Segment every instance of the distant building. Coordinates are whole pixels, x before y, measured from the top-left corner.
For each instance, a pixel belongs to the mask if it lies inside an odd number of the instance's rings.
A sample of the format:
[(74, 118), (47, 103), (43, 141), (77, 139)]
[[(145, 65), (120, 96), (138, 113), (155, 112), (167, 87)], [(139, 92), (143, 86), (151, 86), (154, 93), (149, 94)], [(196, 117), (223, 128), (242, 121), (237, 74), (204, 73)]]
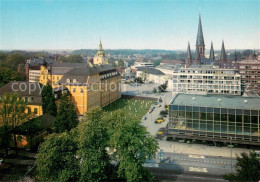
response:
[(214, 94), (237, 95), (241, 95), (241, 78), (238, 72), (238, 70), (234, 69), (224, 69), (220, 68), (210, 65), (194, 65), (187, 68), (179, 68), (178, 72), (173, 73), (173, 92), (180, 93), (201, 93)]
[(20, 94), (23, 99), (28, 102), (28, 111), (26, 112), (33, 113), (37, 116), (39, 116), (43, 114), (42, 107), (42, 98), (41, 91), (38, 85), (29, 85), (34, 83), (32, 83), (20, 81), (12, 81), (0, 88), (0, 98), (3, 94), (8, 93), (16, 93)]
[(260, 103), (260, 97), (227, 96), (213, 95), (197, 95), (177, 94), (170, 103), (169, 108), (169, 114), (168, 137), (172, 137), (176, 139), (185, 139), (228, 143), (231, 141), (233, 143), (251, 145), (260, 145), (260, 130), (259, 125), (260, 111), (259, 107)]
[(37, 58), (32, 58), (27, 60), (25, 66), (25, 68), (26, 80), (30, 82), (39, 82), (40, 70), (40, 66), (45, 62), (49, 64), (54, 63), (54, 61), (53, 60), (41, 57)]
[(100, 39), (99, 50), (95, 56), (93, 60), (93, 64), (99, 65), (102, 64), (108, 64), (108, 59), (105, 54), (103, 48), (101, 40)]
[(260, 61), (256, 60), (241, 60), (239, 63), (239, 73), (241, 76), (241, 80), (243, 87), (243, 91), (246, 92), (252, 91), (253, 92), (259, 95), (260, 93)]
[(131, 68), (135, 69), (142, 68), (153, 68), (153, 66), (154, 68), (153, 63), (149, 62), (135, 62), (135, 63)]
[(137, 77), (141, 77), (141, 78), (145, 79), (145, 82), (151, 82), (159, 84), (164, 84), (169, 78), (169, 77), (159, 70), (152, 68), (138, 68), (136, 74)]

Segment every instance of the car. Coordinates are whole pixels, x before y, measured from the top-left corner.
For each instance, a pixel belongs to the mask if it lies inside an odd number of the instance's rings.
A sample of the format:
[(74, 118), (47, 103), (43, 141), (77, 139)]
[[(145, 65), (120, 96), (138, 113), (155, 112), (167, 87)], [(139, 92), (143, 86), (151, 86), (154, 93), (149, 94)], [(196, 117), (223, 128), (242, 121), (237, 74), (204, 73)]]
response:
[(156, 122), (157, 120), (157, 123), (162, 123), (164, 121), (163, 118), (157, 118)]
[(148, 118), (145, 116), (144, 115), (142, 119), (145, 120)]
[(162, 135), (164, 133), (162, 131), (158, 131), (157, 134), (158, 135)]

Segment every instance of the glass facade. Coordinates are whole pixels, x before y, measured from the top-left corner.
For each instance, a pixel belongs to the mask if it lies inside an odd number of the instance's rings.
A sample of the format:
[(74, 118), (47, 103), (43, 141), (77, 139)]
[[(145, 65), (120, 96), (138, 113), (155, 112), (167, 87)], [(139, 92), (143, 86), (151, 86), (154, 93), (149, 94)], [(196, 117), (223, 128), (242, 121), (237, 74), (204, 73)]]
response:
[(234, 139), (239, 139), (260, 142), (260, 132), (259, 128), (260, 112), (257, 110), (246, 110), (236, 109), (220, 108), (202, 107), (198, 107), (175, 105), (169, 105), (169, 133), (175, 134), (196, 135), (201, 136), (212, 137), (229, 138), (230, 136)]

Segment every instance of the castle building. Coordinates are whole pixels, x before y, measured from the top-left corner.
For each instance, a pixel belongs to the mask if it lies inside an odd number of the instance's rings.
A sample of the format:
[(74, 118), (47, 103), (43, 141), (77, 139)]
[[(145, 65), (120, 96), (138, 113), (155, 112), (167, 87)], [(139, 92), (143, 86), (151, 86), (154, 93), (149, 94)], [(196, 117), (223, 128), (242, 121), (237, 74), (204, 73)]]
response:
[[(46, 85), (47, 83), (51, 84), (54, 90), (62, 90), (67, 89), (70, 93), (71, 98), (71, 102), (76, 106), (76, 111), (78, 115), (83, 115), (90, 109), (96, 107), (103, 107), (116, 100), (121, 97), (121, 77), (115, 68), (106, 64), (101, 64), (105, 62), (98, 58), (100, 64), (95, 64), (95, 56), (94, 60), (94, 64), (80, 63), (55, 63), (51, 64), (43, 63), (41, 67), (40, 83)], [(104, 55), (102, 45), (100, 41), (100, 49), (96, 56), (100, 56), (101, 59)]]
[(105, 55), (102, 44), (101, 40), (100, 39), (99, 49), (93, 60), (93, 64), (99, 65), (102, 64), (108, 64), (108, 59)]

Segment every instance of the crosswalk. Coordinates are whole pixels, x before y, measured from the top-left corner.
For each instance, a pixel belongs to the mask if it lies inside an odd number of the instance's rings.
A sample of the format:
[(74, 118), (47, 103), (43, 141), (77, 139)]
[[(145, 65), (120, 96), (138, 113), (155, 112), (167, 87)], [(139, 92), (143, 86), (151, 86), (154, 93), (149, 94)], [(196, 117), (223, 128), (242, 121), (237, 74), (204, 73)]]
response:
[(193, 167), (189, 167), (189, 171), (196, 172), (202, 172), (207, 173), (207, 171), (208, 173), (207, 168)]

